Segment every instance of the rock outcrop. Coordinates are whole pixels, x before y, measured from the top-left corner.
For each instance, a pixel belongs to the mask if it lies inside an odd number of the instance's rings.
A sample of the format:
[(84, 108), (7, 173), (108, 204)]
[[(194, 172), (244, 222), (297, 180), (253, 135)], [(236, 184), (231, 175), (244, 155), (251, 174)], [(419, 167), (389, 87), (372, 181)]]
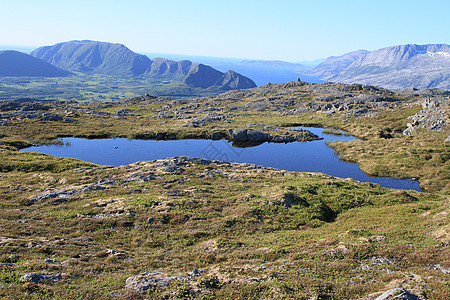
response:
[(407, 123), (407, 128), (403, 132), (404, 135), (411, 135), (418, 128), (422, 128), (431, 131), (442, 131), (447, 124), (448, 115), (447, 114), (448, 108), (449, 106), (448, 99), (437, 99), (425, 98), (421, 104), (423, 109), (419, 112), (407, 118), (413, 122)]
[(20, 279), (21, 281), (32, 282), (36, 284), (42, 281), (52, 281), (54, 282), (61, 281), (63, 278), (61, 274), (59, 274), (43, 275), (38, 273), (29, 273), (20, 277)]
[(413, 294), (402, 288), (395, 288), (385, 292), (374, 300), (392, 300), (396, 299), (413, 300), (420, 300), (420, 298)]
[(137, 292), (141, 293), (153, 288), (164, 287), (168, 287), (171, 281), (178, 280), (188, 281), (194, 278), (201, 276), (202, 272), (196, 269), (191, 272), (185, 275), (175, 276), (170, 276), (160, 271), (148, 271), (136, 276), (129, 277), (126, 280), (125, 288), (131, 289)]

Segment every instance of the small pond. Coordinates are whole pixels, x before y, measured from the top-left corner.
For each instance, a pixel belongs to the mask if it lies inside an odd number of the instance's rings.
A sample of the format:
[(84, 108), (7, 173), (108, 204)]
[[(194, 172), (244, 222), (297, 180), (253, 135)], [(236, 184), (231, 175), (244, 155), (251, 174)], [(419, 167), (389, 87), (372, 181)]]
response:
[(381, 177), (371, 177), (362, 172), (357, 164), (345, 162), (339, 159), (334, 150), (326, 145), (324, 141), (340, 141), (355, 140), (353, 136), (324, 134), (322, 128), (296, 127), (308, 130), (324, 138), (323, 140), (307, 142), (279, 143), (265, 143), (254, 147), (244, 148), (233, 147), (231, 142), (223, 140), (218, 141), (206, 140), (185, 140), (165, 141), (143, 140), (131, 140), (123, 138), (109, 139), (97, 139), (63, 138), (62, 140), (66, 145), (50, 145), (26, 148), (25, 151), (34, 151), (61, 157), (70, 157), (102, 165), (110, 165), (117, 166), (145, 160), (152, 160), (178, 156), (188, 156), (222, 160), (231, 162), (250, 163), (292, 171), (311, 172), (319, 172), (342, 178), (351, 178), (364, 182), (373, 182), (389, 188), (420, 190), (418, 182), (410, 180), (403, 180)]

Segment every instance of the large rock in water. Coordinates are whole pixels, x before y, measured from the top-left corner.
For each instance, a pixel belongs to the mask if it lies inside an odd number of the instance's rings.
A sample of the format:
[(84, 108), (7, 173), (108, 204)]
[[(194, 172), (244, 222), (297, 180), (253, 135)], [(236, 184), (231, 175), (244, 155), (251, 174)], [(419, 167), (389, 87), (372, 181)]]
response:
[(236, 141), (247, 141), (247, 129), (236, 129), (234, 130), (229, 130), (229, 136), (231, 140)]
[(247, 137), (248, 141), (253, 142), (257, 142), (268, 141), (269, 139), (269, 135), (266, 133), (261, 132), (253, 129), (247, 129)]
[[(249, 128), (250, 129), (229, 129), (227, 133), (228, 140), (235, 142), (239, 142), (235, 145), (245, 146), (247, 142), (249, 146), (254, 146), (266, 142), (283, 143), (287, 143), (297, 141), (308, 141), (322, 139), (308, 131), (304, 130), (293, 129), (288, 135), (278, 135), (272, 136), (269, 134), (264, 132)], [(244, 142), (246, 143), (239, 143)]]
[(229, 132), (229, 136), (232, 141), (240, 141), (259, 142), (263, 142), (268, 141), (270, 136), (266, 133), (261, 132), (253, 129), (236, 129)]

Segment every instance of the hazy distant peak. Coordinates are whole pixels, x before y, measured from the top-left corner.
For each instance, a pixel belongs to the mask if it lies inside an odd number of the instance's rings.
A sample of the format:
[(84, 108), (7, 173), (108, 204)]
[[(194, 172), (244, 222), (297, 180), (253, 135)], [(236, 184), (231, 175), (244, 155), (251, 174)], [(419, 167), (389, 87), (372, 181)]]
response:
[(6, 50), (4, 51), (0, 51), (0, 76), (21, 76), (44, 77), (58, 77), (67, 76), (71, 74), (71, 73), (60, 69), (46, 62), (34, 57), (24, 53), (18, 51), (10, 50)]
[[(339, 57), (330, 57), (321, 64), (312, 70), (313, 74), (320, 77), (337, 82), (350, 83), (357, 83), (381, 86), (390, 89), (421, 88), (435, 88), (450, 89), (450, 46), (446, 44), (428, 44), (424, 45), (412, 44), (405, 44), (386, 47), (370, 52), (364, 53), (358, 57), (358, 53), (352, 52)], [(344, 59), (351, 63), (346, 66), (342, 62)]]
[(353, 51), (340, 56), (331, 56), (311, 70), (308, 74), (326, 79), (333, 77), (339, 74), (350, 65), (356, 61), (364, 58), (370, 51), (361, 49), (359, 50)]
[(116, 44), (105, 42), (86, 41), (72, 41), (60, 43), (50, 46), (41, 47), (32, 52), (31, 55), (41, 59), (63, 69), (74, 71), (78, 71), (86, 73), (111, 75), (126, 76), (135, 76), (145, 73), (151, 65), (151, 60), (146, 56), (135, 53), (122, 44)]

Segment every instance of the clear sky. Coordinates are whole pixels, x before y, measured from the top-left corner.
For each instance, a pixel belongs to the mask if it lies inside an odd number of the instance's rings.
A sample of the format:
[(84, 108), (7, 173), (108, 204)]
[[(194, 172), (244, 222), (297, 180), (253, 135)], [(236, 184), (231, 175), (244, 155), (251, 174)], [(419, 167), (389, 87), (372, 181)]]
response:
[(0, 45), (42, 46), (70, 40), (86, 39), (122, 43), (133, 51), (257, 59), (276, 59), (296, 62), (343, 54), (358, 49), (373, 50), (387, 46), (410, 43), (422, 44), (433, 43), (450, 43), (450, 0), (267, 0), (146, 0), (0, 0)]

